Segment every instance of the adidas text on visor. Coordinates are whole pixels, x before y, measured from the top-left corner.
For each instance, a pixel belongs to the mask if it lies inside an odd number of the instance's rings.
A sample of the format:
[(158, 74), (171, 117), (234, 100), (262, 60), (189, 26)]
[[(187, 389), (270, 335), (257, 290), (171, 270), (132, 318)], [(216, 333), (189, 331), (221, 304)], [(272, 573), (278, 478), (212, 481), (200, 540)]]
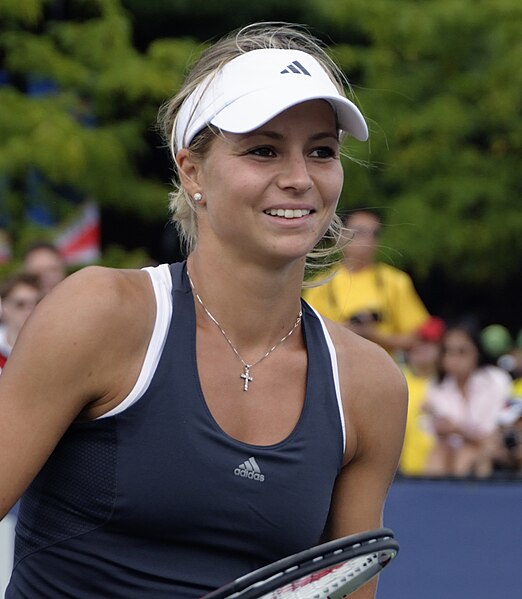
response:
[(331, 104), (336, 114), (339, 129), (364, 142), (368, 137), (367, 125), (359, 109), (349, 100), (340, 94), (327, 73), (317, 60), (305, 52), (289, 49), (259, 49), (242, 54), (228, 63), (217, 74), (206, 78), (183, 103), (171, 139), (171, 148), (174, 155), (182, 148), (188, 147), (196, 135), (209, 124), (229, 133), (245, 133), (255, 130), (288, 108), (308, 100), (323, 99)]

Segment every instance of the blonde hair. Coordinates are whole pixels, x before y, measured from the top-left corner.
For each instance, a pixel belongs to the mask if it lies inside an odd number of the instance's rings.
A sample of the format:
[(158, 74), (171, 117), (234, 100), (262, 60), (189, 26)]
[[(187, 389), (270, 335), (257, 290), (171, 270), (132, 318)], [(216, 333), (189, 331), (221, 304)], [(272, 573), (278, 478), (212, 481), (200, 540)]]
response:
[[(351, 89), (349, 84), (339, 68), (327, 53), (322, 43), (301, 26), (284, 23), (265, 23), (252, 24), (225, 36), (205, 50), (191, 67), (178, 93), (161, 107), (158, 120), (164, 139), (173, 152), (171, 140), (178, 121), (180, 109), (184, 101), (208, 78), (217, 73), (229, 62), (244, 53), (260, 49), (295, 49), (303, 51), (311, 55), (320, 63), (332, 80), (341, 94), (345, 94), (345, 88)], [(175, 177), (173, 181), (174, 189), (169, 195), (169, 207), (182, 242), (189, 254), (194, 248), (197, 241), (197, 217), (193, 200), (179, 182), (176, 160), (173, 155)], [(329, 228), (322, 239), (307, 257), (308, 270), (323, 269), (337, 261), (341, 250), (343, 226), (340, 218), (335, 214)], [(218, 131), (211, 126), (207, 126), (190, 144), (190, 152), (201, 160), (207, 154), (211, 143)]]

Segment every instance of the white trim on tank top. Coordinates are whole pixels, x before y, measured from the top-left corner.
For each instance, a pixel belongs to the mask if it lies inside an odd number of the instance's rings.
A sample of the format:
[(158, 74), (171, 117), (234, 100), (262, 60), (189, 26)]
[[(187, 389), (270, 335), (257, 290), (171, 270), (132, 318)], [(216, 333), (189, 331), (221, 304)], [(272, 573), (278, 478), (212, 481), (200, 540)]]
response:
[[(163, 264), (156, 267), (147, 267), (143, 269), (149, 273), (152, 282), (156, 303), (156, 317), (153, 331), (141, 370), (135, 385), (126, 398), (116, 407), (97, 419), (110, 417), (122, 412), (138, 401), (143, 395), (149, 386), (158, 365), (166, 340), (172, 315), (172, 279), (169, 264)], [(346, 447), (346, 429), (340, 389), (337, 359), (334, 344), (321, 316), (316, 310), (312, 308), (320, 321), (330, 355), (333, 377), (343, 436), (343, 453)]]
[(338, 364), (335, 347), (322, 317), (312, 306), (310, 306), (318, 318), (321, 324), (329, 352), (332, 365), (333, 378), (339, 412), (342, 430), (343, 440), (343, 454), (346, 452), (346, 427), (340, 385)]
[(149, 273), (152, 282), (156, 303), (156, 314), (154, 327), (142, 367), (137, 380), (133, 388), (125, 399), (113, 409), (99, 417), (98, 419), (110, 417), (122, 412), (131, 406), (141, 398), (149, 386), (158, 365), (166, 340), (172, 315), (172, 279), (168, 263), (154, 267), (147, 267), (143, 269)]

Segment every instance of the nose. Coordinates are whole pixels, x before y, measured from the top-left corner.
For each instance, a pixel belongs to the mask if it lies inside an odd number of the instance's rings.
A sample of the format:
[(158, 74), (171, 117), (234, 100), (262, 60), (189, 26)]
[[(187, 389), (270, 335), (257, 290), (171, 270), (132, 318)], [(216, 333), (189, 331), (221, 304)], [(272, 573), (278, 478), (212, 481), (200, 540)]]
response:
[(313, 187), (313, 180), (310, 174), (308, 165), (305, 156), (301, 154), (290, 156), (283, 162), (278, 182), (281, 189), (292, 190), (300, 194), (305, 192)]

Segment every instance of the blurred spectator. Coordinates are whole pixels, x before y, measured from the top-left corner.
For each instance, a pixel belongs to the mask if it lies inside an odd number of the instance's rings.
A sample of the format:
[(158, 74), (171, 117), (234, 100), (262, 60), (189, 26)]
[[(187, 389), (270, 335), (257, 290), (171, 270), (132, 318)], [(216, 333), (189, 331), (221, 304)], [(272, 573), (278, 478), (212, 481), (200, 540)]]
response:
[(29, 247), (24, 254), (23, 263), (23, 270), (28, 273), (35, 275), (39, 278), (42, 293), (46, 294), (55, 286), (65, 278), (67, 274), (65, 261), (57, 247), (50, 243), (46, 242), (39, 242)]
[(434, 476), (489, 476), (492, 472), (500, 412), (511, 396), (511, 378), (505, 371), (488, 363), (489, 359), (481, 346), (479, 330), (470, 323), (464, 322), (447, 329), (442, 339), (440, 369), (437, 379), (428, 384), (424, 409), (428, 417), (435, 439), (434, 447), (428, 459), (425, 473)]
[(501, 412), (499, 422), (500, 426), (497, 449), (495, 455), (495, 465), (497, 470), (522, 475), (522, 397), (515, 397), (509, 402)]
[(502, 353), (498, 356), (497, 365), (505, 369), (511, 376), (513, 380), (513, 395), (522, 398), (522, 331), (520, 331), (514, 340), (509, 336), (509, 341), (503, 349)]
[(514, 395), (522, 399), (522, 329), (518, 334), (515, 347), (511, 350), (512, 361), (510, 368), (510, 372), (513, 378), (513, 387)]
[(419, 297), (408, 274), (384, 263), (376, 262), (375, 257), (382, 226), (381, 217), (371, 209), (360, 209), (350, 212), (344, 220), (350, 238), (345, 246), (342, 262), (336, 269), (334, 276), (322, 285), (303, 291), (303, 297), (321, 314), (335, 321), (344, 323), (357, 333), (379, 344), (391, 352), (409, 349), (415, 341), (417, 329), (428, 320), (429, 315), (423, 303)]
[(440, 342), (446, 325), (440, 318), (432, 317), (417, 330), (417, 340), (405, 355), (405, 363), (402, 368), (408, 385), (409, 395), (408, 413), (403, 450), (399, 467), (400, 474), (410, 476), (416, 476), (424, 474), (427, 459), (434, 445), (434, 439), (427, 429), (426, 422), (426, 415), (422, 410), (429, 381), (437, 377), (440, 352)]
[(0, 325), (0, 371), (5, 364), (9, 356), (20, 331), (27, 318), (38, 302), (41, 296), (41, 292), (38, 278), (34, 275), (26, 273), (20, 273), (13, 276), (3, 283), (0, 289), (0, 295), (2, 310), (2, 321)]

